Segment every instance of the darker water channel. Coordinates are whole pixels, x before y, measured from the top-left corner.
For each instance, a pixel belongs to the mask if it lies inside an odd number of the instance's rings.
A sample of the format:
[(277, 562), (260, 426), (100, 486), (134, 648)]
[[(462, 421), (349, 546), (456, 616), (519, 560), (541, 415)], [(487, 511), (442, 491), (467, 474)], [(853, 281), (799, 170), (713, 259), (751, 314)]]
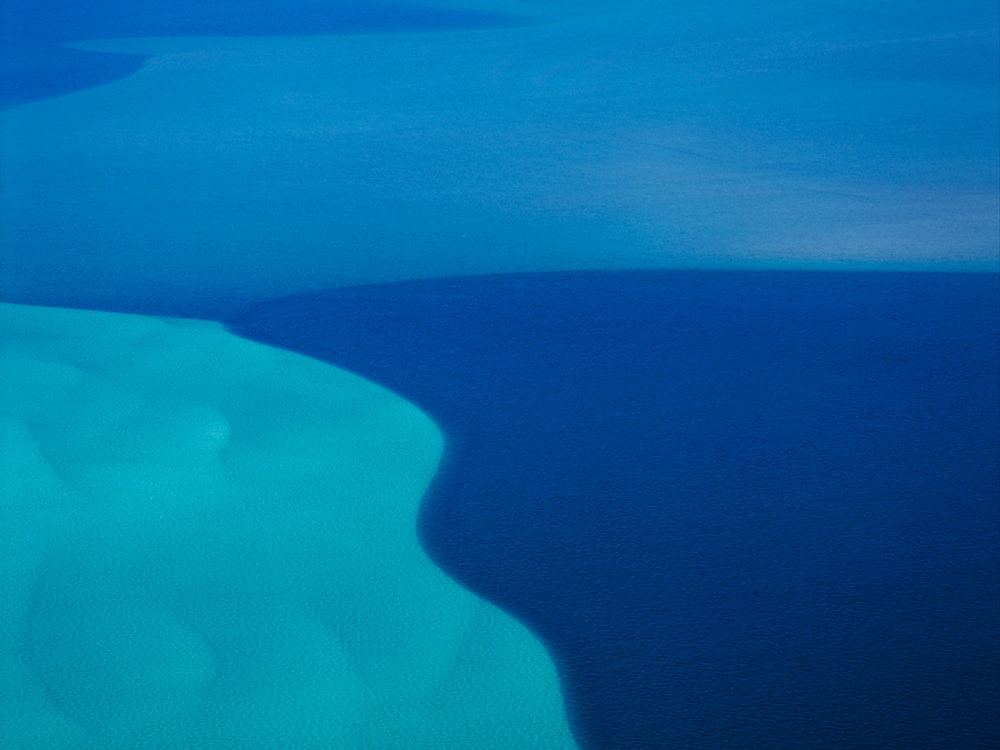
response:
[(463, 584), (522, 619), (545, 641), (560, 666), (571, 715), (585, 747), (618, 750), (634, 748), (988, 748), (998, 744), (998, 465), (1000, 425), (998, 387), (998, 278), (990, 275), (666, 271), (512, 275), (420, 281), (328, 291), (266, 303), (231, 321), (235, 333), (346, 367), (411, 399), (437, 419), (449, 439), (445, 463), (423, 506), (421, 536), (433, 559)]

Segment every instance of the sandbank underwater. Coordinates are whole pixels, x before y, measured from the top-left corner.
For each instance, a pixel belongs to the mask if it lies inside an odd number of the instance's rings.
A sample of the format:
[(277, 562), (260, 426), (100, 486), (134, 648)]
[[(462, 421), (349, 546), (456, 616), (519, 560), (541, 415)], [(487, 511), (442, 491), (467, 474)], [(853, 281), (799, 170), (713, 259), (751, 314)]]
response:
[(86, 311), (1, 305), (3, 431), (0, 446), (5, 522), (2, 666), (4, 745), (21, 750), (93, 748), (347, 747), (398, 748), (571, 748), (556, 675), (543, 647), (522, 625), (459, 586), (431, 563), (416, 540), (416, 510), (441, 456), (442, 436), (433, 423), (413, 405), (356, 376), (301, 356), (238, 339), (215, 324)]

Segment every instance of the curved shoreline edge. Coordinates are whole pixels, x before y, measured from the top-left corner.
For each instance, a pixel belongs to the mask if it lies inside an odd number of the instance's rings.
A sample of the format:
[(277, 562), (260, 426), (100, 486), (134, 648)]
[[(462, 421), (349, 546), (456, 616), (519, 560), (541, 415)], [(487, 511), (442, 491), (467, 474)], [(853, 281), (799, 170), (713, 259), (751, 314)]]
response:
[(211, 748), (220, 746), (322, 748), (573, 748), (554, 668), (541, 645), (521, 624), (461, 588), (429, 561), (414, 534), (418, 505), (439, 461), (443, 439), (434, 424), (414, 406), (361, 378), (302, 356), (240, 339), (213, 323), (63, 309), (0, 305), (3, 380), (0, 457), (11, 540), (2, 551), (4, 597), (0, 684), (14, 699), (4, 705), (5, 736), (20, 748)]

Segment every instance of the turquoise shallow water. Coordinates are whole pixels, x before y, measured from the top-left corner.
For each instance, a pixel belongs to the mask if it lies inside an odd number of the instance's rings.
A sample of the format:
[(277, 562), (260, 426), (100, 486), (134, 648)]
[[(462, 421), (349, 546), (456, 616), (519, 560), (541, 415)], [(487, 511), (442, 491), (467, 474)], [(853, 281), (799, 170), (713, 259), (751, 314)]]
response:
[(538, 641), (513, 619), (459, 587), (430, 562), (416, 540), (417, 509), (442, 453), (442, 438), (436, 426), (414, 406), (358, 377), (306, 358), (239, 340), (214, 324), (80, 311), (0, 305), (1, 380), (0, 484), (4, 487), (3, 605), (0, 609), (0, 718), (5, 746), (20, 750), (142, 748), (498, 748), (572, 748), (554, 668)]

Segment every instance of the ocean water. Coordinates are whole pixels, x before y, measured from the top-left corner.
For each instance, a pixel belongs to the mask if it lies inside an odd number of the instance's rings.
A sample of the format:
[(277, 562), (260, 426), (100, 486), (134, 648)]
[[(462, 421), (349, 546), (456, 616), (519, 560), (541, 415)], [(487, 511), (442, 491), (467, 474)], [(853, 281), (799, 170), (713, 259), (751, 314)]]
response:
[[(8, 556), (3, 725), (24, 750), (48, 747), (284, 747), (290, 739), (319, 746), (490, 747), (559, 746), (568, 720), (580, 748), (992, 748), (1000, 745), (997, 356), (1000, 253), (1000, 12), (994, 2), (712, 2), (498, 0), (409, 3), (324, 1), (96, 2), (0, 0), (0, 302), (222, 321), (238, 334), (323, 360), (312, 372), (397, 405), (360, 431), (290, 364), (265, 372), (247, 364), (235, 339), (213, 327), (120, 317), (106, 329), (60, 310), (4, 340), (4, 403), (3, 482), (16, 510)], [(408, 708), (366, 715), (353, 701), (378, 689), (348, 689), (334, 675), (390, 662), (411, 598), (377, 557), (350, 563), (371, 576), (370, 659), (331, 636), (339, 607), (330, 506), (311, 451), (326, 452), (381, 488), (361, 491), (365, 503), (399, 502), (403, 568), (454, 587), (426, 561), (413, 536), (449, 576), (526, 624), (548, 649), (499, 610), (462, 592), (446, 594), (444, 632), (425, 627), (427, 666), (453, 646), (462, 607), (479, 608), (450, 683), (474, 688), (406, 693), (408, 666), (386, 691)], [(213, 472), (184, 474), (222, 439), (217, 414), (227, 397), (274, 429), (270, 460), (243, 461), (239, 492)], [(295, 466), (309, 512), (263, 514), (241, 536), (211, 502), (278, 487), (283, 462)], [(398, 475), (389, 447), (406, 424), (425, 426), (421, 469)], [(213, 566), (213, 553), (236, 571), (181, 603), (176, 594)], [(210, 632), (243, 654), (214, 688)], [(200, 370), (214, 366), (240, 388), (197, 391)], [(517, 718), (501, 701), (521, 682), (536, 686)], [(295, 414), (253, 403), (257, 391), (295, 401)], [(155, 531), (156, 508), (167, 508), (184, 537)], [(437, 428), (405, 402), (336, 368), (347, 368), (427, 410)], [(368, 716), (369, 735), (352, 734), (336, 716)], [(222, 547), (187, 558), (203, 528)], [(89, 529), (100, 540), (90, 558), (74, 534)], [(253, 590), (240, 607), (225, 614), (226, 595)], [(244, 570), (247, 550), (275, 564)], [(185, 392), (178, 412), (156, 392)], [(115, 377), (91, 389), (95, 370)], [(177, 704), (155, 697), (175, 685)]]
[(148, 57), (141, 71), (113, 83), (8, 109), (0, 120), (3, 195), (0, 210), (7, 301), (215, 318), (272, 297), (345, 285), (469, 274), (604, 268), (847, 268), (997, 271), (999, 262), (997, 8), (979, 1), (938, 11), (935, 5), (777, 3), (753, 8), (722, 1), (675, 8), (658, 2), (599, 7), (574, 17), (565, 3), (538, 3), (522, 23), (454, 30), (302, 36), (201, 36), (92, 39), (73, 48)]
[(351, 34), (430, 31), (509, 25), (516, 22), (516, 17), (497, 13), (387, 2), (323, 2), (316, 0), (301, 0), (290, 7), (265, 0), (211, 0), (205, 3), (179, 3), (156, 0), (110, 0), (82, 5), (58, 0), (29, 3), (7, 0), (2, 9), (4, 22), (0, 29), (4, 52), (0, 60), (0, 107), (8, 107), (109, 83), (136, 72), (142, 66), (143, 56), (108, 55), (71, 49), (66, 44), (89, 39), (156, 36), (250, 36)]

